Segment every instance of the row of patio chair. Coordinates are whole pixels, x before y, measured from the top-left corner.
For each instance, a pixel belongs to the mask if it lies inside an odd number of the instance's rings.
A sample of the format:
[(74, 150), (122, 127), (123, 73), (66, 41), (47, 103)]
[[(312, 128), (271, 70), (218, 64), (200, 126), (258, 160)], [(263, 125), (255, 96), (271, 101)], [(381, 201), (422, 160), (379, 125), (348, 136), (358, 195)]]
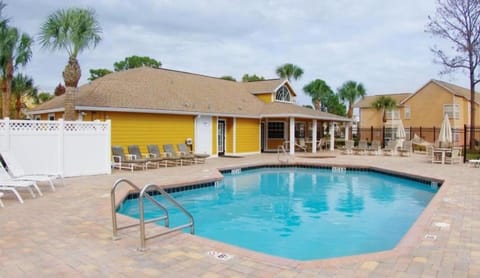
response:
[[(37, 183), (45, 183), (49, 185), (54, 192), (55, 190), (55, 180), (60, 179), (63, 185), (65, 185), (63, 176), (59, 173), (49, 174), (44, 173), (38, 174), (27, 174), (18, 162), (14, 155), (8, 152), (1, 152), (0, 175), (0, 198), (4, 196), (4, 192), (9, 192), (13, 193), (19, 202), (23, 204), (24, 203), (23, 199), (18, 190), (23, 189), (28, 191), (34, 199), (36, 196), (36, 192), (39, 196), (43, 196), (43, 194)], [(3, 203), (0, 199), (0, 207), (3, 207)]]
[(130, 145), (126, 148), (128, 149), (128, 154), (125, 153), (122, 146), (112, 146), (112, 168), (123, 169), (133, 171), (136, 169), (145, 170), (149, 168), (158, 168), (162, 166), (166, 167), (171, 166), (179, 166), (203, 163), (210, 156), (207, 154), (195, 154), (189, 150), (186, 144), (177, 144), (177, 152), (172, 144), (163, 144), (163, 153), (157, 144), (149, 144), (147, 147), (148, 153), (141, 153), (139, 145)]
[(360, 140), (356, 147), (353, 140), (347, 140), (343, 149), (343, 154), (352, 154), (363, 155), (367, 154), (374, 155), (379, 155), (383, 153), (385, 155), (394, 155), (398, 154), (401, 156), (409, 156), (413, 151), (412, 141), (405, 141), (401, 142), (394, 140), (389, 141), (386, 146), (382, 149), (379, 141), (373, 140), (370, 144), (365, 140)]

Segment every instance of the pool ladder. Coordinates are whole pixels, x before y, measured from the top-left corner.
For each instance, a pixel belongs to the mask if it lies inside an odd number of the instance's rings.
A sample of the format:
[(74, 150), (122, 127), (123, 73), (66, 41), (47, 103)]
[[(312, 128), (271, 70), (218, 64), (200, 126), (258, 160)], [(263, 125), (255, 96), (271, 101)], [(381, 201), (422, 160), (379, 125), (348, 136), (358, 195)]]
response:
[(285, 145), (279, 145), (277, 148), (277, 158), (279, 162), (284, 163), (289, 163), (290, 161), (291, 155), (286, 150), (284, 146)]
[[(146, 241), (164, 235), (187, 228), (190, 228), (190, 233), (194, 235), (194, 221), (193, 216), (170, 195), (162, 188), (155, 184), (147, 184), (142, 189), (128, 179), (122, 178), (115, 182), (111, 190), (112, 225), (113, 227), (113, 240), (119, 239), (118, 232), (120, 230), (138, 226), (140, 226), (140, 246), (139, 251), (146, 251)], [(129, 185), (136, 192), (140, 192), (138, 197), (139, 205), (139, 223), (127, 225), (119, 227), (117, 220), (117, 215), (116, 192), (118, 187), (123, 184)], [(162, 196), (186, 215), (189, 219), (189, 223), (172, 228), (169, 228), (169, 214), (167, 209), (150, 195), (153, 190), (160, 192)], [(147, 199), (153, 203), (158, 208), (163, 211), (164, 215), (149, 220), (145, 220), (144, 211), (144, 200)], [(167, 230), (153, 235), (147, 236), (146, 233), (145, 224), (156, 222), (164, 220), (164, 226), (168, 228)]]

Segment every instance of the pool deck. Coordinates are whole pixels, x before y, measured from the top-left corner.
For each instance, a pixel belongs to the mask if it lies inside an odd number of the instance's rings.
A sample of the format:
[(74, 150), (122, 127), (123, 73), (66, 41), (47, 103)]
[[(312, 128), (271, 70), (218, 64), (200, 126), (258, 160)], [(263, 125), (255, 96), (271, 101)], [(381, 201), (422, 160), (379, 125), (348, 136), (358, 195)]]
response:
[[(321, 152), (318, 156), (334, 155), (334, 158), (309, 157), (299, 153), (295, 158), (295, 163), (371, 166), (444, 180), (444, 184), (421, 216), (396, 248), (385, 252), (333, 259), (303, 262), (273, 257), (230, 246), (183, 233), (175, 233), (147, 241), (148, 251), (142, 252), (136, 251), (140, 244), (138, 228), (120, 231), (120, 240), (112, 241), (110, 190), (115, 180), (124, 177), (142, 186), (148, 183), (164, 185), (183, 184), (198, 180), (209, 180), (220, 178), (217, 168), (279, 163), (276, 154), (251, 155), (240, 158), (211, 158), (205, 164), (131, 172), (127, 171), (115, 171), (110, 175), (67, 178), (65, 187), (58, 185), (55, 193), (47, 185), (41, 185), (44, 196), (33, 199), (26, 191), (21, 193), (26, 203), (22, 205), (8, 192), (3, 198), (6, 207), (0, 209), (0, 277), (195, 277), (480, 277), (480, 169), (463, 165), (431, 165), (424, 155), (415, 154), (410, 157), (368, 156), (342, 155), (338, 153)], [(209, 255), (209, 251), (228, 253), (234, 257), (224, 261)], [(119, 216), (119, 223), (124, 224), (134, 221), (124, 216)]]

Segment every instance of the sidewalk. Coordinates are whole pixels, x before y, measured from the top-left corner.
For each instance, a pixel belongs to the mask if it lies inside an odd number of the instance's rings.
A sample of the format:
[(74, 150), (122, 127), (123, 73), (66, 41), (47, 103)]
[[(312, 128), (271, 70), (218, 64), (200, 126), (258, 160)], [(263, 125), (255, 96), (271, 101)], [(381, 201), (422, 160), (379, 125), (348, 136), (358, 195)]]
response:
[[(197, 180), (209, 180), (219, 178), (217, 167), (237, 167), (261, 163), (278, 163), (277, 154), (266, 154), (247, 156), (240, 158), (211, 158), (205, 164), (131, 172), (125, 171), (115, 171), (112, 175), (69, 178), (65, 180), (66, 187), (59, 185), (56, 192), (52, 192), (48, 186), (42, 185), (44, 196), (33, 199), (27, 194), (22, 193), (26, 202), (22, 206), (10, 193), (2, 197), (6, 207), (0, 210), (0, 277), (141, 277), (145, 276), (162, 277), (398, 277), (480, 277), (480, 271), (480, 189), (480, 169), (467, 167), (467, 165), (431, 165), (424, 156), (414, 154), (410, 157), (366, 156), (347, 156), (336, 153), (323, 152), (313, 156), (299, 154), (295, 159), (295, 163), (372, 166), (445, 180), (444, 184), (422, 215), (397, 248), (391, 251), (336, 259), (302, 262), (268, 256), (182, 233), (177, 233), (147, 241), (148, 252), (139, 252), (139, 234), (137, 229), (122, 231), (120, 240), (113, 241), (110, 205), (110, 190), (114, 182), (121, 177), (127, 178), (142, 186), (148, 183), (157, 183), (161, 185), (187, 183)], [(233, 258), (227, 261), (219, 260), (208, 254), (209, 250), (232, 254)], [(121, 223), (132, 221), (123, 216), (119, 216)]]

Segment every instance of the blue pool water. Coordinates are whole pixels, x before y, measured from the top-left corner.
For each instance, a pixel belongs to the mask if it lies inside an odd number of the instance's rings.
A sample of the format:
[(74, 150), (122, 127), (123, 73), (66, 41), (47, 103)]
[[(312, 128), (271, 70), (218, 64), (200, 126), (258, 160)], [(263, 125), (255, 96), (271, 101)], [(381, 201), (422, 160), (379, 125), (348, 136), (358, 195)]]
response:
[[(432, 198), (437, 190), (428, 184), (372, 171), (349, 171), (335, 172), (330, 169), (306, 168), (261, 168), (249, 170), (244, 170), (239, 174), (224, 174), (224, 179), (219, 185), (174, 193), (171, 194), (194, 216), (196, 235), (272, 255), (299, 260), (309, 260), (344, 256), (392, 249), (397, 244)], [(138, 200), (125, 200), (118, 212), (138, 218)], [(171, 227), (186, 223), (187, 219), (178, 211), (166, 203), (161, 196), (155, 196), (171, 209)], [(159, 212), (146, 199), (146, 218), (157, 216)]]

